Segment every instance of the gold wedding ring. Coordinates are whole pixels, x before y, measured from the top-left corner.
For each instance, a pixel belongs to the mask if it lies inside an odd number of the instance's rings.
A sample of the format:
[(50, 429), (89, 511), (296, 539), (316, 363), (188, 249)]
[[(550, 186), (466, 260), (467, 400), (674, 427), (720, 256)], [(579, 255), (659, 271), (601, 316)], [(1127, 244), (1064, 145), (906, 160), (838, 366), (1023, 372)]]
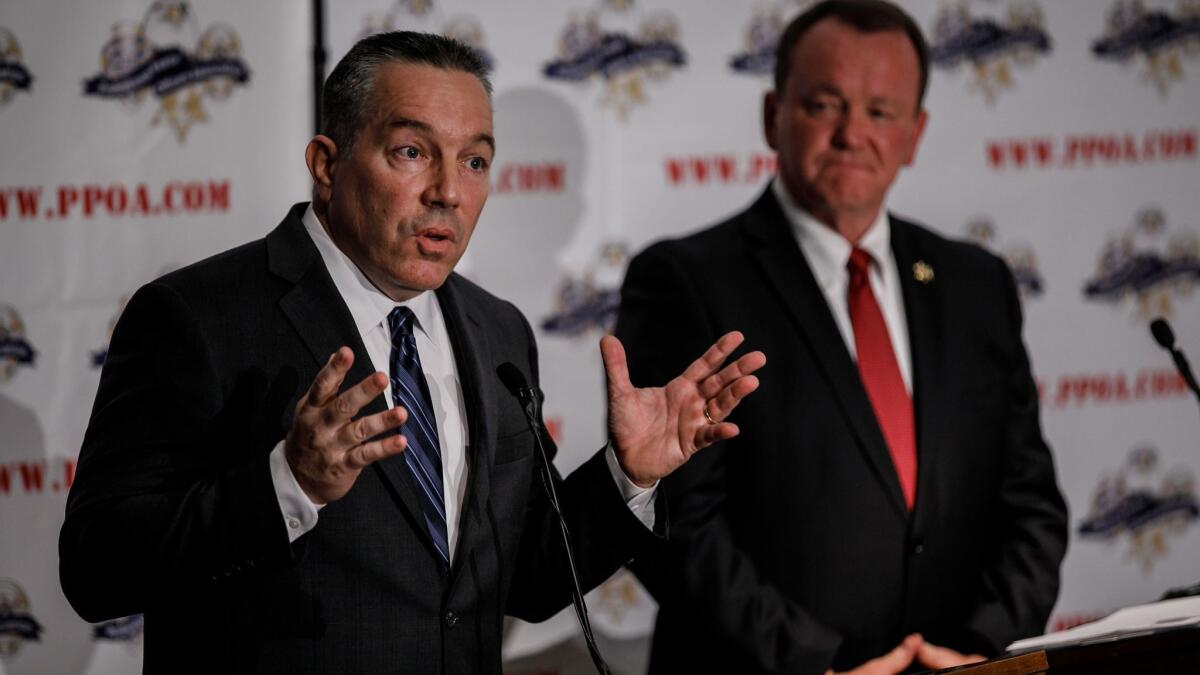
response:
[(707, 402), (706, 402), (703, 409), (703, 413), (706, 420), (707, 424), (711, 425), (715, 425), (719, 423), (711, 416)]

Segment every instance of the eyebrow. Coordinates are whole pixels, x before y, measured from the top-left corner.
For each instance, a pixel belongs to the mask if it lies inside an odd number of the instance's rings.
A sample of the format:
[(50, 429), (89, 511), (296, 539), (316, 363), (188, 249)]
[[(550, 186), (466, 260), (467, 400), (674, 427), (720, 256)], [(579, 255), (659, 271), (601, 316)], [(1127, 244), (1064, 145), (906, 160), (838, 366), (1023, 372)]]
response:
[[(431, 125), (425, 122), (414, 119), (402, 117), (398, 117), (389, 121), (387, 126), (390, 128), (404, 128), (413, 129), (420, 132), (432, 135), (434, 131)], [(481, 142), (489, 146), (492, 152), (495, 153), (495, 141), (493, 136), (485, 132), (481, 132), (472, 138), (472, 142)]]

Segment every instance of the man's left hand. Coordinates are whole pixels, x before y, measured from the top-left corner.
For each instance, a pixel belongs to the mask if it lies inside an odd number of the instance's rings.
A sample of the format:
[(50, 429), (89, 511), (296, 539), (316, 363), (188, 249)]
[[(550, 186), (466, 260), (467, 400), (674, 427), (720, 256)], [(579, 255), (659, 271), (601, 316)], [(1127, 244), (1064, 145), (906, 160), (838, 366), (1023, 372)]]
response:
[(721, 338), (679, 376), (660, 388), (634, 388), (630, 380), (624, 348), (616, 337), (603, 336), (600, 346), (607, 377), (609, 428), (617, 459), (627, 476), (637, 485), (647, 488), (686, 462), (697, 451), (715, 442), (737, 436), (739, 428), (725, 420), (740, 401), (758, 387), (758, 379), (752, 374), (766, 363), (765, 355), (758, 351), (746, 354), (722, 369), (722, 364), (744, 339), (740, 332), (731, 332)]

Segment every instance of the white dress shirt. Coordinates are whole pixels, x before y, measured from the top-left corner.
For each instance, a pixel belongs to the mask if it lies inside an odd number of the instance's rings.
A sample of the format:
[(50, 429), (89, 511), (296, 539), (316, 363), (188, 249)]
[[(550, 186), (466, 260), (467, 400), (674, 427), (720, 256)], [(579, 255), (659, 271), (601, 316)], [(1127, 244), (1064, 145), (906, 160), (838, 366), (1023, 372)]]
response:
[[(853, 247), (846, 239), (797, 205), (777, 177), (770, 186), (791, 226), (798, 244), (828, 304), (851, 357), (857, 360), (855, 339), (847, 302), (849, 275), (847, 266)], [(905, 387), (911, 396), (912, 384), (910, 347), (899, 272), (890, 244), (890, 224), (885, 207), (881, 209), (874, 222), (859, 241), (858, 246), (870, 254), (872, 261), (868, 275), (871, 288), (882, 313)]]
[[(348, 256), (339, 249), (320, 223), (310, 205), (302, 217), (302, 222), (317, 248), (336, 288), (349, 309), (372, 364), (386, 371), (390, 362), (391, 336), (387, 316), (398, 305), (408, 307), (416, 317), (414, 335), (423, 372), (427, 382), (438, 432), (442, 461), (449, 555), (453, 561), (457, 545), (459, 516), (467, 482), (466, 444), (466, 410), (455, 358), (441, 309), (434, 293), (421, 293), (408, 301), (397, 303), (376, 288)], [(298, 484), (287, 463), (282, 440), (272, 451), (270, 459), (273, 483), (291, 542), (316, 526), (320, 505), (314, 505)], [(657, 485), (647, 488), (636, 486), (621, 469), (610, 446), (606, 451), (607, 464), (628, 506), (644, 525), (652, 528), (654, 520), (653, 498)], [(392, 405), (390, 378), (384, 396), (389, 409)]]

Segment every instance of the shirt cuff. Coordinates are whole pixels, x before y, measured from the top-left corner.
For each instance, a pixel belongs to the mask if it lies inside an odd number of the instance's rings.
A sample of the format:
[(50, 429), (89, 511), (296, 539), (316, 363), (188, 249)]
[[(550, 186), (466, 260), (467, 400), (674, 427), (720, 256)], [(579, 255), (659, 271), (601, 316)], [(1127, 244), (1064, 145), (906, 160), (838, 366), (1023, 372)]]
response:
[(269, 460), (271, 477), (290, 543), (315, 527), (320, 509), (323, 505), (314, 505), (299, 485), (286, 459), (284, 452), (285, 441), (281, 440), (270, 453)]
[(607, 465), (627, 506), (636, 518), (645, 526), (650, 529), (654, 528), (655, 516), (654, 499), (659, 482), (657, 480), (652, 486), (645, 488), (637, 485), (628, 477), (620, 466), (615, 455), (615, 451), (610, 441), (605, 448), (605, 457)]

